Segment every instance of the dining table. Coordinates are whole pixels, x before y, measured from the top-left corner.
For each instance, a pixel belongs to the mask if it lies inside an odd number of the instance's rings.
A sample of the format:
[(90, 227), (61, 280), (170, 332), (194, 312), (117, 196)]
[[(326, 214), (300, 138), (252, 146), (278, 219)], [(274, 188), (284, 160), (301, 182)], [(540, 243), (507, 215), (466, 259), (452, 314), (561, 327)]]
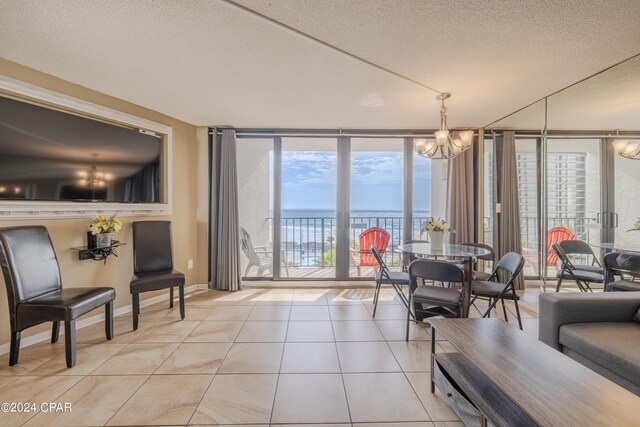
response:
[(473, 279), (473, 265), (479, 257), (489, 255), (490, 251), (484, 248), (457, 244), (451, 244), (445, 243), (441, 246), (436, 246), (426, 242), (416, 242), (399, 245), (397, 251), (405, 254), (409, 254), (418, 257), (439, 259), (443, 258), (448, 259), (459, 259), (463, 261), (465, 281), (463, 284), (463, 317), (468, 317), (471, 299), (471, 286)]

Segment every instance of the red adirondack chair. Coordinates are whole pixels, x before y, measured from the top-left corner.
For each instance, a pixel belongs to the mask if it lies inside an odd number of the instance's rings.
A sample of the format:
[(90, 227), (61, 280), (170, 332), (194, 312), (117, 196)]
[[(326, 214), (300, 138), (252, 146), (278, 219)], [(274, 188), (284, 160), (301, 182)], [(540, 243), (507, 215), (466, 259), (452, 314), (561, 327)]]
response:
[[(557, 269), (558, 256), (552, 248), (553, 244), (566, 240), (573, 240), (574, 236), (573, 232), (565, 227), (555, 227), (547, 231), (547, 259), (546, 266), (552, 265)], [(525, 249), (523, 249), (525, 261), (525, 263), (529, 265), (537, 272), (538, 270), (538, 260), (536, 250), (529, 250), (528, 254), (525, 247)]]
[[(359, 236), (359, 249), (351, 249), (351, 258), (352, 264), (356, 266), (358, 276), (361, 276), (361, 266), (370, 266), (374, 267), (374, 271), (378, 272), (378, 264), (370, 248), (374, 245), (381, 255), (384, 255), (390, 239), (390, 234), (384, 229), (377, 227), (372, 227), (362, 232)], [(358, 259), (355, 259), (354, 255), (358, 255)]]

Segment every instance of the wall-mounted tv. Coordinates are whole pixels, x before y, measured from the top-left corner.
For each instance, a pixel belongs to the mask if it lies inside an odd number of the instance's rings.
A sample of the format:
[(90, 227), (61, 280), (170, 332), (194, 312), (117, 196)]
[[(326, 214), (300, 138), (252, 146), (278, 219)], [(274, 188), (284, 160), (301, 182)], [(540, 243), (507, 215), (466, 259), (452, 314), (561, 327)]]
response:
[(63, 201), (88, 202), (161, 203), (161, 158), (162, 138), (138, 130), (96, 120), (10, 98), (0, 96), (0, 200)]

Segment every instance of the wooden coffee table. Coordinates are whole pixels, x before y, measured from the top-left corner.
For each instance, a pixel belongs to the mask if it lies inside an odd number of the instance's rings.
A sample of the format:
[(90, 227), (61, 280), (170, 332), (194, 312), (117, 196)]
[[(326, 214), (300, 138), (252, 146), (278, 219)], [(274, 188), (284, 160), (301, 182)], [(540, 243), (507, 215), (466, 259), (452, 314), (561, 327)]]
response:
[[(500, 320), (488, 319), (431, 319), (431, 392), (437, 386), (443, 396), (467, 425), (526, 426), (530, 425), (551, 426), (631, 426), (640, 424), (640, 397), (635, 395), (556, 350)], [(455, 352), (436, 353), (436, 336), (446, 339), (455, 348)]]

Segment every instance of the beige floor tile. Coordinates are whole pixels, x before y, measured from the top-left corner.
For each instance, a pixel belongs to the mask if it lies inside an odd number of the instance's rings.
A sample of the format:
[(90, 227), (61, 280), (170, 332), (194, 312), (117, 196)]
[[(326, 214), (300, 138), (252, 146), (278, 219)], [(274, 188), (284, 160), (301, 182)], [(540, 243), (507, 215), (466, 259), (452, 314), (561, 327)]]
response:
[(215, 374), (226, 356), (232, 344), (230, 343), (182, 343), (164, 362), (155, 373), (160, 374)]
[(369, 312), (362, 304), (357, 305), (333, 305), (329, 306), (331, 320), (335, 321), (358, 320), (372, 320), (371, 314)]
[[(24, 376), (17, 379), (10, 386), (0, 389), (0, 402), (32, 402), (38, 405), (44, 402), (53, 402), (61, 395), (82, 379), (82, 376)], [(16, 413), (3, 413), (0, 419), (1, 426), (20, 426), (35, 415), (35, 412), (20, 412)]]
[[(386, 341), (404, 341), (406, 337), (406, 319), (404, 320), (376, 320), (375, 322), (384, 337)], [(428, 325), (424, 324), (417, 324), (413, 322), (410, 322), (409, 327), (409, 340), (420, 340), (425, 341), (431, 339), (428, 333), (429, 329)]]
[(203, 320), (212, 321), (228, 320), (231, 321), (244, 321), (247, 319), (253, 308), (252, 306), (215, 306), (208, 316)]
[(91, 375), (115, 375), (152, 374), (173, 352), (178, 347), (179, 343), (135, 343), (129, 345), (120, 351), (91, 373)]
[(289, 322), (289, 324), (286, 339), (287, 342), (334, 342), (334, 336), (332, 326), (330, 321), (305, 321), (293, 322)]
[(293, 289), (270, 289), (263, 293), (257, 298), (256, 303), (258, 305), (291, 305), (293, 298)]
[(290, 320), (293, 321), (327, 321), (331, 320), (329, 312), (328, 306), (324, 305), (320, 305), (316, 306), (293, 306), (291, 311)]
[(336, 341), (384, 341), (384, 338), (373, 321), (332, 321), (333, 325)]
[[(127, 320), (116, 318), (114, 322), (114, 334), (112, 340), (106, 340), (104, 332), (104, 323), (96, 324), (83, 328), (77, 330), (77, 344), (127, 344), (133, 342), (145, 332), (156, 325), (156, 321), (143, 321), (139, 322), (138, 329), (134, 331), (131, 319)], [(63, 335), (59, 339), (63, 341)]]
[(47, 341), (26, 347), (20, 347), (18, 363), (13, 366), (9, 366), (9, 355), (7, 354), (0, 356), (0, 376), (17, 376), (24, 375), (56, 356), (60, 354), (64, 354), (64, 344), (60, 345), (60, 342), (56, 344), (52, 344)]
[(185, 342), (233, 342), (236, 338), (243, 324), (241, 321), (202, 321), (185, 340)]
[(351, 416), (353, 422), (393, 422), (416, 421), (430, 421), (429, 417), (404, 374), (400, 373), (369, 373), (367, 374), (344, 374), (344, 380)]
[(197, 321), (180, 320), (182, 321), (164, 321), (158, 322), (142, 334), (135, 342), (174, 342), (179, 343), (185, 340), (188, 335), (201, 323)]
[(272, 423), (340, 423), (351, 422), (341, 375), (337, 374), (281, 374), (279, 380), (273, 410)]
[[(375, 320), (406, 320), (407, 313), (406, 308), (394, 302), (389, 304), (378, 304), (376, 311)], [(366, 309), (373, 315), (373, 304), (365, 304)]]
[(124, 376), (94, 376), (86, 377), (54, 401), (61, 403), (71, 403), (71, 412), (40, 413), (28, 422), (26, 426), (85, 426), (104, 425), (147, 379), (148, 375), (128, 375)]
[(295, 289), (292, 304), (295, 305), (327, 305), (326, 295), (329, 291), (325, 289)]
[(236, 339), (236, 342), (284, 342), (286, 335), (288, 323), (286, 322), (268, 322), (246, 322), (242, 328)]
[(343, 373), (356, 373), (389, 372), (401, 372), (401, 369), (396, 360), (393, 354), (385, 342), (337, 342), (337, 348)]
[(191, 417), (212, 379), (212, 375), (154, 375), (149, 378), (109, 421), (107, 425), (140, 425), (177, 424), (186, 425)]
[(358, 305), (363, 305), (363, 299), (366, 299), (367, 295), (362, 289), (342, 289), (340, 290), (332, 290), (326, 294), (326, 298), (327, 296), (328, 305), (347, 305), (351, 304)]
[(335, 343), (293, 343), (287, 342), (284, 348), (284, 352), (281, 369), (281, 373), (340, 373), (340, 365), (337, 353)]
[(167, 316), (170, 312), (168, 300), (161, 303), (155, 304), (145, 307), (141, 307), (139, 317), (139, 321), (158, 321)]
[(408, 342), (400, 341), (396, 341), (392, 342), (387, 342), (404, 372), (428, 372), (430, 369), (430, 342), (426, 341), (412, 341)]
[[(76, 347), (76, 365), (72, 368), (67, 368), (66, 363), (66, 359), (64, 353), (56, 355), (54, 358), (50, 359), (29, 373), (33, 375), (87, 375), (97, 368), (114, 355), (124, 348), (127, 344), (108, 344), (82, 345), (78, 344)], [(65, 345), (59, 341), (57, 345)]]
[[(212, 307), (206, 306), (194, 306), (190, 307), (185, 307), (185, 320), (194, 321), (204, 320), (212, 310)], [(180, 320), (180, 311), (177, 301), (173, 308), (168, 311), (167, 315), (160, 320)]]
[(0, 376), (0, 389), (15, 381), (15, 380), (19, 378), (19, 376), (15, 375), (17, 376)]
[(234, 343), (218, 371), (218, 374), (241, 373), (279, 373), (284, 343)]
[(269, 423), (271, 414), (278, 376), (274, 374), (259, 374), (255, 375), (216, 375), (198, 407), (190, 422), (194, 424), (234, 424)]
[(465, 426), (463, 422), (435, 422), (434, 425), (434, 427), (465, 427)]
[(432, 422), (425, 421), (421, 422), (405, 422), (383, 423), (362, 423), (354, 424), (354, 426), (359, 427), (434, 427), (434, 424)]
[(250, 321), (288, 321), (291, 309), (291, 305), (266, 305), (264, 306), (254, 306), (247, 320)]
[(405, 373), (415, 391), (429, 415), (432, 421), (459, 421), (458, 417), (455, 413), (441, 396), (440, 392), (437, 388), (435, 393), (430, 393), (430, 377), (428, 373)]
[(273, 426), (282, 427), (352, 427), (352, 425), (350, 424), (337, 424), (334, 423), (330, 424), (279, 424), (277, 425), (273, 424)]

